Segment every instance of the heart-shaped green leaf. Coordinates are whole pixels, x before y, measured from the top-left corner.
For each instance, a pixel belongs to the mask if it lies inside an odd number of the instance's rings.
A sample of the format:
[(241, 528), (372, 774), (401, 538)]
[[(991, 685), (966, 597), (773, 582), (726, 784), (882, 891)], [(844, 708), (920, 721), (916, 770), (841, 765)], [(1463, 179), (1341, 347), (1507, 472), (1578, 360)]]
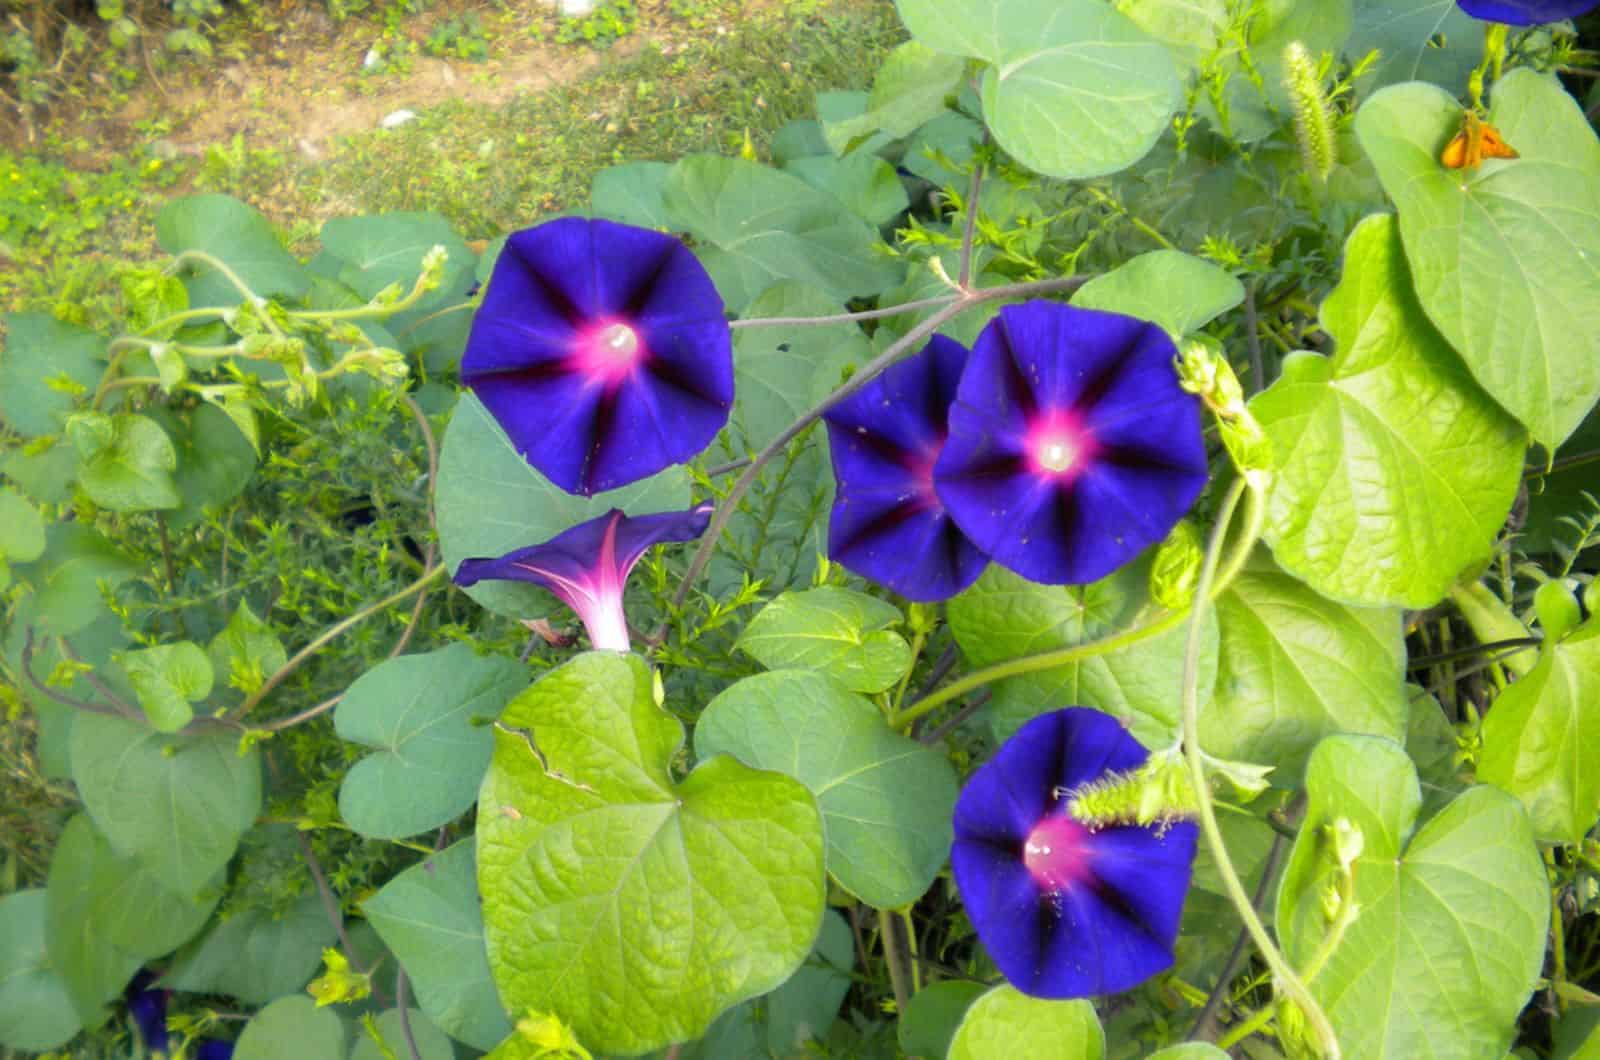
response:
[[(310, 282), (306, 270), (282, 247), (267, 220), (250, 206), (230, 196), (218, 194), (188, 196), (168, 203), (156, 217), (156, 233), (162, 249), (173, 255), (197, 250), (221, 261), (258, 297), (299, 296)], [(183, 271), (191, 306), (238, 305), (247, 298), (221, 273), (208, 264), (193, 261)]]
[(128, 414), (79, 413), (68, 420), (67, 433), (82, 458), (78, 482), (95, 503), (112, 511), (125, 512), (175, 508), (182, 502), (172, 475), (177, 466), (177, 453), (167, 433), (150, 417)]
[(1102, 1060), (1105, 1054), (1105, 1037), (1092, 1003), (1086, 1000), (1051, 1000), (1026, 996), (1008, 984), (1000, 984), (969, 1006), (949, 1048), (948, 1060), (1014, 1060), (1018, 1057), (1047, 1056), (1055, 1060)]
[(1562, 639), (1544, 644), (1537, 663), (1529, 672), (1500, 692), (1493, 702), (1482, 727), (1483, 748), (1478, 760), (1477, 779), (1497, 786), (1518, 797), (1529, 812), (1540, 840), (1559, 843), (1579, 843), (1600, 814), (1600, 618), (1593, 617)]
[(333, 1010), (319, 1007), (310, 997), (288, 996), (275, 1001), (256, 1014), (245, 1027), (235, 1046), (234, 1060), (342, 1060), (345, 1054), (346, 1036), (343, 1022)]
[(77, 1033), (81, 1025), (62, 977), (51, 966), (46, 947), (47, 891), (42, 888), (14, 892), (0, 899), (0, 1046), (24, 1050), (46, 1050), (58, 1047)]
[(1399, 609), (1350, 609), (1323, 597), (1260, 558), (1216, 600), (1220, 636), (1218, 673), (1213, 701), (1201, 717), (1201, 739), (1206, 751), (1224, 758), (1274, 765), (1273, 781), (1284, 787), (1296, 785), (1312, 747), (1324, 736), (1339, 732), (1361, 732), (1401, 741), (1406, 731), (1405, 654)]
[(59, 433), (66, 416), (79, 400), (86, 400), (99, 381), (105, 367), (102, 360), (106, 342), (99, 334), (58, 320), (44, 312), (5, 314), (6, 345), (0, 360), (0, 414), (8, 425), (26, 437)]
[(726, 753), (755, 768), (781, 771), (801, 781), (817, 797), (826, 829), (828, 870), (842, 886), (875, 908), (897, 908), (911, 904), (925, 892), (945, 862), (953, 836), (951, 820), (959, 784), (945, 756), (891, 730), (875, 705), (825, 674), (798, 670), (782, 670), (743, 679), (719, 694), (701, 714), (695, 730), (695, 750), (699, 758)]
[(1518, 1014), (1537, 981), (1543, 959), (1550, 898), (1544, 870), (1527, 817), (1515, 799), (1490, 786), (1471, 787), (1418, 829), (1421, 794), (1414, 768), (1400, 745), (1378, 737), (1339, 735), (1323, 740), (1310, 757), (1305, 775), (1309, 805), (1279, 891), (1276, 922), (1292, 964), (1304, 969), (1330, 930), (1324, 899), (1337, 868), (1329, 827), (1341, 819), (1361, 833), (1361, 850), (1353, 865), (1355, 917), (1309, 986), (1328, 1015), (1347, 1056), (1383, 1058), (1504, 1056), (1511, 1043)]
[(1374, 215), (1360, 223), (1347, 241), (1342, 281), (1322, 306), (1322, 324), (1338, 345), (1332, 358), (1299, 351), (1283, 361), (1283, 376), (1249, 403), (1273, 443), (1279, 472), (1269, 500), (1265, 536), (1279, 564), (1328, 597), (1358, 604), (1423, 607), (1437, 603), (1465, 569), (1486, 556), (1516, 493), (1522, 465), (1523, 431), (1481, 391), (1415, 303), (1394, 218)]
[(344, 740), (380, 749), (357, 763), (343, 779), (338, 797), (341, 816), (356, 832), (377, 838), (401, 838), (439, 827), (466, 811), (474, 802), (494, 744), (488, 723), (528, 681), (528, 668), (514, 660), (497, 656), (478, 657), (470, 645), (457, 643), (435, 652), (389, 659), (365, 673), (350, 686), (335, 713), (336, 732)]
[(490, 1049), (512, 1031), (491, 979), (475, 875), (475, 843), (470, 837), (396, 876), (362, 907), (385, 944), (393, 951), (412, 980), (418, 1002), (430, 1019), (447, 1033), (478, 1049)]
[(752, 770), (730, 757), (718, 756), (675, 783), (670, 768), (683, 740), (682, 725), (655, 703), (648, 666), (636, 656), (595, 652), (579, 656), (539, 680), (510, 704), (496, 729), (494, 756), (479, 799), (478, 862), (490, 964), (504, 1004), (513, 1012), (552, 1012), (570, 1024), (587, 1046), (630, 1054), (702, 1035), (720, 1011), (782, 984), (811, 950), (824, 910), (824, 854), (820, 813), (809, 791), (789, 777)]
[(910, 648), (903, 637), (885, 628), (903, 621), (895, 606), (850, 589), (824, 587), (804, 591), (783, 593), (760, 611), (740, 635), (737, 646), (770, 669), (794, 667), (815, 670), (835, 678), (852, 691), (876, 693), (895, 685), (912, 663)]
[(260, 753), (253, 749), (241, 757), (236, 738), (221, 730), (191, 735), (163, 735), (124, 718), (84, 713), (74, 720), (70, 750), (72, 774), (90, 817), (121, 855), (131, 856), (171, 890), (183, 896), (196, 895), (231, 858), (241, 835), (253, 825), (261, 804)]
[(203, 699), (211, 693), (214, 675), (211, 663), (204, 651), (190, 640), (123, 653), (118, 659), (138, 697), (139, 703), (150, 723), (157, 731), (171, 733), (181, 729), (193, 719), (194, 712), (190, 704)]
[(1174, 250), (1157, 250), (1136, 256), (1108, 272), (1089, 280), (1074, 296), (1071, 303), (1079, 307), (1112, 311), (1155, 322), (1175, 337), (1185, 335), (1243, 302), (1246, 293), (1241, 283), (1221, 267), (1197, 257)]
[(180, 952), (162, 978), (162, 985), (178, 991), (232, 996), (247, 1004), (264, 1005), (303, 988), (319, 967), (323, 950), (336, 941), (336, 934), (318, 895), (311, 890), (279, 913), (265, 907), (244, 910), (214, 924), (205, 934)]
[(1180, 84), (1171, 53), (1126, 16), (1102, 0), (896, 0), (904, 24), (921, 43), (937, 51), (980, 58), (991, 64), (983, 75), (982, 99), (985, 118), (998, 143), (1024, 164), (1048, 176), (1078, 180), (1116, 172), (1136, 162), (1154, 146), (1179, 100)]
[(1373, 95), (1358, 112), (1355, 131), (1397, 208), (1407, 257), (1420, 306), (1490, 394), (1526, 425), (1535, 438), (1552, 449), (1573, 432), (1600, 395), (1600, 331), (1585, 324), (1600, 313), (1600, 143), (1580, 107), (1555, 78), (1521, 68), (1496, 83), (1489, 119), (1521, 158), (1489, 161), (1474, 169), (1451, 170), (1439, 165), (1439, 152), (1461, 126), (1461, 106), (1443, 89), (1425, 83), (1396, 84)]
[[(976, 668), (1081, 644), (1109, 636), (1142, 618), (1160, 618), (1146, 599), (1149, 564), (1141, 561), (1092, 584), (1081, 586), (1047, 586), (1034, 583), (992, 564), (973, 586), (948, 603), (950, 627), (970, 664)], [(989, 715), (998, 738), (1005, 739), (1033, 717), (1069, 705), (1089, 706), (1124, 719), (1134, 736), (1149, 748), (1170, 744), (1178, 728), (1180, 705), (1174, 691), (1181, 686), (1186, 631), (1181, 624), (1156, 636), (1048, 670), (996, 681)], [(1199, 686), (1207, 698), (1217, 673), (1217, 628), (1214, 614), (1207, 612), (1202, 633)]]
[(874, 250), (883, 244), (874, 227), (841, 209), (838, 200), (791, 175), (740, 159), (694, 154), (674, 164), (663, 189), (663, 201), (673, 220), (706, 244), (698, 252), (727, 304), (742, 307), (778, 280), (796, 280), (817, 288), (839, 301), (877, 294), (895, 284), (903, 269)]

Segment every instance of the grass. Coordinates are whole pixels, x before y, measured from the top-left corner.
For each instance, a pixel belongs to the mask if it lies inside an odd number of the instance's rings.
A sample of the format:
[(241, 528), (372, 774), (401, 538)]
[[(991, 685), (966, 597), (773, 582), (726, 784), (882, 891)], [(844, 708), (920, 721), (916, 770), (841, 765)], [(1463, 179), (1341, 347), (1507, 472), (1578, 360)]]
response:
[[(904, 36), (888, 0), (796, 0), (747, 10), (728, 0), (643, 4), (648, 22), (623, 46), (604, 53), (596, 69), (558, 87), (491, 104), (448, 99), (394, 130), (372, 129), (344, 138), (321, 160), (308, 159), (282, 131), (252, 140), (240, 135), (200, 146), (199, 157), (173, 156), (167, 139), (172, 121), (158, 115), (126, 128), (86, 130), (58, 122), (40, 153), (0, 152), (0, 182), (21, 195), (0, 216), (0, 309), (38, 308), (97, 327), (115, 326), (117, 272), (129, 261), (155, 258), (154, 218), (164, 201), (183, 191), (222, 191), (250, 202), (280, 225), (294, 249), (312, 254), (321, 222), (333, 216), (396, 210), (433, 210), (447, 217), (467, 238), (482, 239), (533, 223), (541, 216), (583, 206), (594, 172), (619, 161), (672, 159), (698, 151), (735, 153), (748, 137), (761, 155), (772, 133), (791, 119), (812, 116), (816, 91), (866, 86), (884, 53)], [(75, 165), (63, 159), (94, 154), (96, 139), (126, 147), (97, 164)]]

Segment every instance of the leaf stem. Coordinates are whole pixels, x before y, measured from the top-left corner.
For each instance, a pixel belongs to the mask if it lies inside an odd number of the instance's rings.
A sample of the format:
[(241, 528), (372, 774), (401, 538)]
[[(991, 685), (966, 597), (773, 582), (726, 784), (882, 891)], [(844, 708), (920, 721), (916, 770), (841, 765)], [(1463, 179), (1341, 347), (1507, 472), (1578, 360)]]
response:
[[(243, 297), (253, 308), (260, 308), (265, 301), (253, 291), (233, 269), (220, 259), (204, 251), (192, 249), (183, 251), (175, 256), (167, 271), (174, 272), (187, 262), (196, 262), (212, 268), (225, 278)], [(275, 336), (281, 339), (285, 337), (282, 331), (268, 313), (262, 311), (260, 315), (263, 323)]]
[(447, 573), (443, 563), (430, 568), (416, 581), (340, 621), (320, 634), (270, 676), (261, 686), (227, 716), (231, 720), (237, 720), (253, 709), (272, 691), (322, 647), (349, 629), (382, 610), (428, 588), (438, 577)]
[(785, 317), (751, 318), (730, 321), (730, 329), (783, 326), (821, 326), (887, 318), (924, 308), (932, 308), (949, 304), (959, 299), (961, 295), (952, 293), (922, 299), (893, 306), (847, 313), (810, 317)]
[(877, 912), (882, 945), (890, 975), (892, 988), (896, 1003), (897, 1014), (904, 1014), (910, 996), (907, 990), (905, 969), (902, 965), (900, 949), (895, 937), (894, 916), (890, 911), (880, 908)]
[(1261, 488), (1242, 476), (1234, 481), (1223, 501), (1209, 542), (1196, 591), (1197, 605), (1192, 609), (1184, 658), (1182, 695), (1183, 748), (1197, 800), (1198, 823), (1227, 894), (1273, 975), (1275, 987), (1300, 1008), (1329, 1060), (1339, 1060), (1341, 1048), (1325, 1013), (1267, 932), (1231, 861), (1218, 825), (1198, 736), (1199, 698), (1198, 686), (1200, 647), (1205, 607), (1209, 602), (1227, 532), (1241, 498), (1248, 488), (1250, 495), (1243, 540), (1252, 544), (1260, 532), (1265, 513)]

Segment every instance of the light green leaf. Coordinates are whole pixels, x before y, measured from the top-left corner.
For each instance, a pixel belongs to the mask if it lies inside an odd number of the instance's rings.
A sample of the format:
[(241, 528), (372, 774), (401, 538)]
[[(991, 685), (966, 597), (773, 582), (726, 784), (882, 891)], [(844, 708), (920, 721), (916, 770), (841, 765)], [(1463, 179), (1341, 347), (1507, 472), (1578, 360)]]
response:
[(450, 1035), (477, 1049), (490, 1049), (512, 1031), (491, 978), (475, 876), (474, 840), (467, 838), (397, 876), (363, 904), (363, 911), (409, 975), (420, 1007), (434, 1023)]
[(662, 192), (670, 216), (702, 241), (700, 255), (724, 300), (731, 306), (743, 306), (777, 281), (787, 279), (804, 282), (841, 301), (880, 293), (898, 281), (901, 267), (876, 250), (883, 245), (874, 227), (840, 210), (837, 199), (788, 174), (739, 159), (696, 154), (674, 164)]
[[(799, 328), (754, 327), (737, 329), (733, 334), (736, 394), (733, 418), (746, 446), (759, 450), (840, 383), (847, 366), (865, 363), (872, 350), (858, 326), (845, 324)], [(772, 286), (746, 308), (742, 315), (748, 318), (825, 316), (844, 313), (844, 305), (819, 290), (799, 283), (785, 282)]]
[(1166, 44), (1183, 66), (1194, 66), (1215, 49), (1219, 38), (1229, 26), (1229, 14), (1226, 0), (1114, 0), (1114, 6), (1147, 33)]
[(289, 996), (278, 999), (256, 1014), (246, 1026), (234, 1048), (234, 1060), (345, 1060), (345, 1028), (339, 1016), (331, 1009), (318, 1007), (310, 997)]
[(41, 888), (18, 891), (0, 898), (0, 1046), (21, 1050), (40, 1051), (58, 1048), (77, 1033), (81, 1025), (64, 982), (50, 964), (46, 951), (47, 891)]
[(591, 194), (591, 211), (596, 216), (623, 223), (661, 230), (672, 230), (675, 226), (662, 200), (662, 189), (671, 165), (662, 162), (646, 161), (610, 166), (595, 174)]
[(881, 132), (895, 139), (906, 137), (922, 125), (946, 110), (945, 99), (959, 91), (965, 64), (960, 58), (940, 54), (915, 41), (908, 41), (894, 48), (885, 59), (876, 74), (865, 112), (853, 118), (824, 124), (825, 141), (835, 154), (843, 155), (871, 135)]
[(989, 988), (980, 983), (966, 980), (945, 980), (931, 984), (914, 994), (897, 1023), (897, 1039), (902, 1051), (911, 1056), (944, 1057), (966, 1012)]
[[(976, 148), (984, 140), (983, 126), (964, 115), (948, 110), (921, 127), (907, 141), (901, 165), (914, 174), (936, 185), (954, 187), (961, 183), (963, 176), (958, 167), (969, 164)], [(979, 195), (987, 198), (990, 185), (985, 185)]]
[(1272, 441), (1279, 472), (1270, 496), (1264, 535), (1280, 565), (1325, 595), (1352, 603), (1420, 608), (1436, 604), (1465, 569), (1486, 557), (1514, 498), (1522, 466), (1524, 432), (1481, 391), (1414, 302), (1394, 218), (1376, 215), (1359, 224), (1347, 243), (1342, 281), (1322, 305), (1322, 325), (1338, 345), (1331, 359), (1301, 351), (1284, 360), (1282, 376), (1249, 404)]
[(1460, 126), (1462, 110), (1454, 98), (1436, 86), (1417, 83), (1392, 86), (1373, 95), (1361, 108), (1354, 127), (1399, 213), (1399, 225), (1419, 303), (1490, 395), (1526, 425), (1535, 439), (1553, 448), (1573, 432), (1600, 395), (1600, 331), (1577, 324), (1600, 314), (1600, 144), (1579, 106), (1554, 77), (1525, 69), (1512, 71), (1496, 84), (1489, 118), (1521, 158), (1507, 161), (1491, 160), (1474, 170), (1448, 170), (1438, 163), (1438, 153)]
[(1324, 736), (1337, 732), (1358, 732), (1403, 740), (1409, 709), (1404, 685), (1406, 656), (1399, 609), (1352, 609), (1328, 600), (1266, 562), (1256, 562), (1216, 600), (1220, 637), (1217, 681), (1212, 703), (1201, 716), (1201, 741), (1207, 752), (1223, 758), (1274, 765), (1273, 782), (1284, 787), (1296, 786), (1311, 748)]
[(29, 438), (61, 432), (67, 414), (78, 402), (85, 402), (99, 382), (105, 367), (102, 356), (106, 343), (98, 334), (57, 320), (43, 312), (8, 313), (4, 317), (5, 345), (0, 351), (0, 416), (9, 427)]
[(1538, 662), (1528, 673), (1501, 691), (1491, 704), (1482, 728), (1483, 745), (1477, 762), (1477, 778), (1509, 792), (1522, 801), (1542, 842), (1579, 843), (1600, 814), (1600, 618), (1593, 617), (1561, 640), (1543, 644)]
[[(546, 541), (572, 526), (617, 507), (633, 514), (688, 508), (690, 498), (688, 476), (678, 466), (627, 487), (586, 498), (561, 491), (525, 461), (480, 402), (469, 393), (462, 394), (442, 445), (436, 503), (440, 545), (445, 564), (453, 572), (466, 557), (497, 557), (512, 550)], [(560, 610), (552, 594), (531, 584), (488, 581), (464, 590), (479, 604), (496, 613), (518, 618), (538, 618)]]
[(1484, 43), (1483, 25), (1460, 9), (1454, 0), (1355, 0), (1352, 30), (1345, 49), (1351, 58), (1359, 58), (1376, 48), (1380, 57), (1362, 82), (1367, 91), (1397, 82), (1424, 81), (1455, 88), (1465, 86), (1469, 74), (1482, 58)]
[(42, 633), (69, 636), (80, 631), (108, 612), (102, 599), (101, 586), (113, 589), (142, 569), (101, 534), (79, 522), (56, 522), (46, 529), (46, 550), (36, 569), (35, 613)]
[(528, 684), (528, 667), (508, 657), (478, 656), (469, 644), (457, 643), (433, 652), (390, 659), (367, 671), (348, 688), (334, 715), (335, 727), (340, 739), (380, 749), (356, 764), (345, 776), (339, 792), (340, 815), (358, 833), (376, 838), (399, 838), (438, 828), (472, 806), (489, 761), (493, 741), (489, 724), (507, 701)]
[(80, 485), (95, 503), (111, 511), (124, 512), (176, 508), (182, 502), (172, 474), (177, 466), (177, 454), (169, 437), (154, 420), (141, 415), (123, 414), (80, 413), (68, 421), (67, 432), (82, 459), (79, 475)]
[[(302, 266), (282, 247), (268, 222), (256, 210), (232, 197), (218, 194), (189, 196), (169, 202), (156, 217), (156, 234), (162, 249), (175, 256), (185, 251), (200, 251), (224, 262), (257, 297), (298, 296), (304, 292), (310, 280)], [(220, 272), (207, 265), (191, 262), (182, 269), (192, 306), (237, 305), (247, 300)]]
[(784, 171), (799, 177), (811, 186), (834, 196), (855, 214), (874, 225), (885, 225), (909, 207), (909, 201), (905, 189), (893, 167), (877, 156), (855, 151), (841, 159), (831, 155), (811, 156), (794, 160), (784, 166)]
[(28, 563), (39, 558), (45, 550), (45, 524), (37, 509), (24, 497), (10, 488), (0, 488), (0, 556), (12, 563)]
[(783, 772), (802, 782), (816, 796), (825, 826), (828, 870), (843, 888), (877, 909), (906, 907), (926, 892), (947, 859), (953, 835), (951, 821), (959, 785), (946, 756), (891, 730), (877, 706), (825, 674), (800, 670), (780, 670), (743, 679), (716, 696), (699, 717), (694, 738), (697, 758), (729, 753), (751, 767)]
[[(398, 1009), (390, 1009), (377, 1016), (376, 1025), (384, 1043), (383, 1049), (373, 1039), (364, 1026), (358, 1030), (356, 1043), (348, 1060), (390, 1060), (390, 1055), (401, 1060), (407, 1060), (411, 1056), (403, 1030)], [(454, 1060), (454, 1050), (449, 1039), (429, 1022), (421, 1011), (409, 1008), (408, 1021), (420, 1060)]]
[[(975, 668), (1095, 641), (1129, 627), (1147, 608), (1148, 563), (1142, 561), (1086, 586), (1050, 586), (1035, 584), (992, 564), (972, 587), (950, 601), (946, 608), (951, 628), (969, 664)], [(1134, 736), (1150, 748), (1170, 743), (1178, 729), (1180, 706), (1175, 690), (1181, 686), (1186, 630), (1182, 622), (1169, 631), (1125, 647), (1064, 664), (1056, 669), (996, 681), (989, 716), (998, 738), (1005, 739), (1033, 717), (1067, 705), (1090, 706), (1123, 719)], [(1217, 672), (1217, 629), (1214, 615), (1208, 613), (1202, 635), (1199, 685), (1203, 709)], [(1158, 609), (1147, 617), (1160, 618)]]
[(1001, 984), (982, 996), (968, 1008), (950, 1046), (947, 1060), (1011, 1060), (1026, 1056), (1048, 1056), (1055, 1060), (1102, 1060), (1105, 1054), (1105, 1036), (1091, 1003), (1086, 1000), (1048, 1000), (1026, 996), (1008, 984)]
[(248, 694), (259, 689), (267, 677), (281, 669), (287, 663), (287, 653), (274, 630), (255, 615), (246, 602), (241, 601), (225, 627), (211, 641), (207, 650), (215, 675), (229, 687)]
[(903, 22), (921, 43), (939, 52), (979, 57), (991, 64), (982, 77), (983, 114), (998, 143), (1024, 164), (1045, 175), (1066, 179), (1083, 179), (1116, 172), (1136, 162), (1154, 146), (1179, 102), (1181, 88), (1171, 53), (1130, 19), (1099, 0), (896, 0)]
[(190, 704), (204, 699), (210, 694), (213, 682), (212, 665), (204, 652), (191, 641), (175, 643), (124, 653), (118, 659), (138, 697), (139, 704), (157, 732), (175, 733), (193, 720), (194, 713)]
[(886, 690), (900, 680), (912, 662), (909, 644), (900, 635), (885, 628), (903, 621), (899, 610), (888, 603), (852, 590), (835, 587), (824, 587), (798, 592), (785, 592), (765, 606), (748, 624), (735, 645), (770, 669), (798, 667), (817, 671), (835, 678), (852, 691), (874, 693)]
[[(0, 455), (0, 469), (24, 494), (41, 503), (60, 503), (72, 497), (80, 460), (74, 447), (59, 436), (51, 435), (49, 442), (41, 441), (33, 443), (39, 448), (14, 448)], [(0, 395), (6, 391), (0, 384)]]
[(121, 854), (134, 857), (166, 886), (181, 895), (195, 895), (230, 859), (241, 835), (253, 825), (261, 803), (259, 751), (239, 756), (236, 738), (224, 732), (167, 736), (118, 717), (86, 714), (75, 719), (71, 740), (72, 773), (90, 817)]
[(669, 770), (682, 742), (682, 725), (653, 701), (651, 673), (642, 658), (594, 651), (551, 671), (511, 703), (495, 733), (495, 754), (479, 800), (478, 853), (490, 963), (503, 1000), (511, 1011), (539, 1010), (560, 1016), (592, 1049), (632, 1053), (700, 1036), (721, 1011), (782, 984), (810, 951), (821, 922), (824, 895), (823, 830), (815, 801), (800, 783), (778, 774), (757, 772), (724, 755), (701, 764), (678, 784)]
[(321, 952), (335, 941), (336, 935), (316, 892), (307, 892), (279, 915), (266, 908), (248, 908), (214, 924), (204, 935), (180, 952), (163, 979), (163, 985), (179, 991), (230, 996), (248, 1004), (265, 1005), (284, 995), (299, 992), (321, 965)]
[(59, 975), (79, 1020), (88, 1028), (98, 1027), (110, 1016), (106, 1004), (120, 994), (144, 962), (140, 956), (118, 946), (98, 934), (95, 913), (104, 909), (105, 894), (116, 883), (112, 877), (120, 860), (81, 814), (67, 824), (52, 855), (47, 891), (48, 897), (45, 937), (50, 966)]
[(1358, 914), (1310, 986), (1332, 1022), (1346, 1055), (1376, 1058), (1502, 1057), (1512, 1041), (1516, 1020), (1540, 973), (1549, 914), (1549, 894), (1544, 869), (1525, 813), (1513, 798), (1487, 785), (1470, 788), (1419, 829), (1415, 829), (1421, 797), (1414, 769), (1399, 744), (1371, 736), (1337, 735), (1324, 740), (1312, 754), (1305, 772), (1309, 806), (1278, 894), (1276, 923), (1291, 964), (1304, 968), (1329, 930), (1322, 897), (1336, 863), (1328, 846), (1327, 825), (1342, 817), (1361, 830), (1363, 845), (1353, 869)]
[(1074, 306), (1117, 312), (1157, 323), (1177, 339), (1243, 302), (1245, 294), (1242, 284), (1222, 268), (1202, 259), (1174, 250), (1157, 250), (1136, 256), (1112, 270), (1088, 281), (1072, 298)]

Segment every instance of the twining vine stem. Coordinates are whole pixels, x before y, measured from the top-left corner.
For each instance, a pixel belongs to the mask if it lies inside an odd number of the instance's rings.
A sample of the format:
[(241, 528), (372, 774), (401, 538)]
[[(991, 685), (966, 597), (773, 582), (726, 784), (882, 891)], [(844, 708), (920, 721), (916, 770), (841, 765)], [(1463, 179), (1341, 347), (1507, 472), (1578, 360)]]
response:
[(1264, 486), (1249, 472), (1236, 479), (1223, 500), (1209, 541), (1195, 594), (1197, 603), (1191, 613), (1185, 651), (1182, 690), (1182, 744), (1195, 794), (1200, 828), (1228, 896), (1273, 975), (1274, 987), (1300, 1008), (1328, 1060), (1340, 1060), (1341, 1049), (1326, 1014), (1266, 930), (1229, 857), (1217, 820), (1198, 736), (1199, 698), (1199, 663), (1205, 612), (1218, 572), (1222, 546), (1242, 496), (1249, 492), (1242, 540), (1251, 543), (1258, 537), (1265, 518)]

